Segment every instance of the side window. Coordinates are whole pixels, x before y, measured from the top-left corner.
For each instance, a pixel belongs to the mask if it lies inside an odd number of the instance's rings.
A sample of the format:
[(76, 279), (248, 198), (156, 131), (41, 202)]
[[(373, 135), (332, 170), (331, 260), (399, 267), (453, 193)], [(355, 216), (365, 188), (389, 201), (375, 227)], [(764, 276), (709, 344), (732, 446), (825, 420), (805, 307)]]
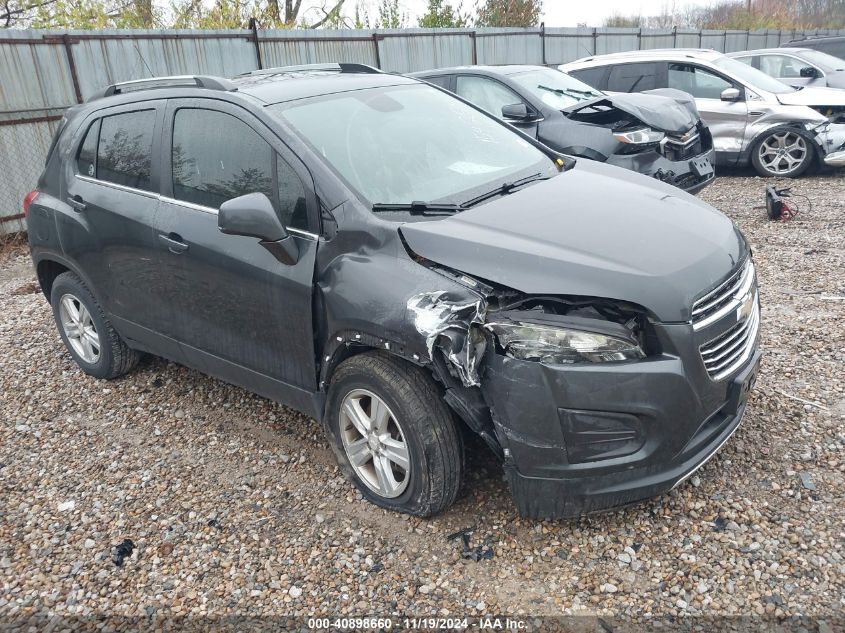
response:
[(780, 78), (800, 78), (800, 74), (801, 68), (809, 65), (795, 58), (783, 55), (765, 55), (760, 57), (760, 70), (773, 77)]
[(747, 65), (759, 68), (759, 56), (757, 56), (757, 61), (756, 65), (754, 62), (756, 56), (745, 56), (743, 57), (739, 57), (733, 58), (738, 61)]
[(172, 157), (173, 194), (175, 199), (217, 209), (225, 201), (245, 194), (258, 192), (263, 193), (271, 200), (285, 226), (304, 229), (308, 228), (304, 186), (294, 170), (276, 155), (270, 144), (250, 127), (232, 115), (210, 110), (183, 108), (176, 111), (173, 130)]
[(687, 92), (696, 98), (719, 99), (723, 90), (733, 87), (731, 83), (715, 74), (697, 66), (671, 63), (668, 72), (668, 87), (677, 89)]
[(80, 147), (77, 159), (77, 170), (80, 175), (96, 178), (97, 149), (100, 129), (100, 120), (98, 119), (89, 127), (85, 137)]
[(442, 75), (424, 78), (422, 78), (426, 81), (433, 84), (445, 89), (449, 89), (451, 76), (447, 75)]
[(153, 136), (156, 114), (153, 109), (118, 114), (104, 117), (101, 121), (97, 156), (96, 175), (98, 179), (138, 189), (151, 190), (151, 171)]
[(571, 71), (567, 71), (568, 74), (586, 83), (592, 87), (600, 90), (604, 89), (603, 82), (604, 76), (606, 71), (606, 67), (594, 67)]
[(611, 67), (606, 90), (613, 92), (636, 92), (653, 89), (659, 87), (657, 84), (658, 64), (650, 62), (648, 63), (641, 63), (623, 64)]
[(457, 76), (456, 93), (494, 116), (501, 118), (503, 106), (523, 103), (522, 99), (514, 92), (497, 81), (482, 77), (466, 76)]

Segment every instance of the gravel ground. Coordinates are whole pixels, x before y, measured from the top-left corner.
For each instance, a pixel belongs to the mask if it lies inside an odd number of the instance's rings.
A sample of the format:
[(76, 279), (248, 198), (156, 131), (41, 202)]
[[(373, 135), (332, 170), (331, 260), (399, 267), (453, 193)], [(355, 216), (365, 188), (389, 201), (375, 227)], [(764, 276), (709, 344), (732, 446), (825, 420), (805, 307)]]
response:
[[(150, 358), (125, 378), (103, 383), (80, 373), (64, 350), (26, 257), (15, 256), (0, 267), (0, 292), (7, 304), (0, 321), (0, 614), (240, 615), (321, 614), (389, 615), (582, 614), (614, 618), (689, 615), (806, 615), (835, 621), (845, 613), (845, 502), (845, 301), (845, 177), (819, 176), (788, 183), (813, 202), (794, 198), (804, 211), (789, 224), (767, 223), (760, 208), (765, 181), (742, 174), (721, 178), (701, 196), (731, 216), (751, 240), (757, 262), (763, 308), (764, 365), (742, 426), (720, 453), (678, 490), (637, 506), (576, 521), (538, 522), (518, 518), (496, 462), (481, 444), (472, 446), (465, 490), (452, 510), (429, 521), (385, 512), (365, 502), (341, 476), (317, 423), (281, 406), (172, 363)], [(462, 560), (459, 543), (446, 535), (474, 526), (471, 542), (493, 549), (492, 559)], [(113, 562), (114, 547), (128, 537), (136, 546), (120, 567)]]

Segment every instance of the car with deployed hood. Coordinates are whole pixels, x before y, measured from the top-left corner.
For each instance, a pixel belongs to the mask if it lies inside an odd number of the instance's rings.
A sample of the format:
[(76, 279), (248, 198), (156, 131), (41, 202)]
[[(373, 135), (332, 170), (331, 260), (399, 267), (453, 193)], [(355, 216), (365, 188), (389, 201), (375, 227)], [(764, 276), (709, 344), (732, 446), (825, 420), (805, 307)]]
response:
[(845, 60), (823, 52), (805, 48), (773, 48), (729, 53), (728, 56), (747, 64), (784, 83), (795, 88), (806, 86), (845, 89)]
[(570, 517), (644, 500), (679, 485), (717, 452), (739, 427), (759, 364), (760, 311), (752, 252), (738, 228), (719, 211), (674, 186), (611, 165), (563, 156), (487, 113), (424, 82), (351, 63), (266, 69), (230, 79), (202, 76), (161, 78), (116, 84), (65, 112), (37, 186), (24, 200), (32, 260), (67, 352), (83, 372), (105, 380), (130, 372), (142, 353), (156, 354), (273, 399), (321, 422), (343, 473), (371, 503), (424, 517), (445, 510), (457, 497), (464, 471), (465, 435), (477, 434), (500, 461), (521, 514), (533, 517)]
[(424, 71), (411, 74), (452, 92), (511, 124), (559, 152), (611, 164), (650, 176), (694, 193), (711, 183), (715, 175), (713, 146), (709, 131), (701, 121), (693, 99), (680, 91), (658, 90), (640, 94), (607, 95), (560, 71), (542, 66), (512, 65), (508, 66), (467, 66)]
[(699, 49), (654, 49), (588, 57), (562, 65), (561, 69), (597, 88), (610, 92), (637, 92), (652, 88), (675, 88), (691, 94), (695, 99), (699, 110), (712, 135), (718, 165), (733, 166), (752, 165), (761, 176), (797, 177), (815, 165), (845, 166), (845, 123), (842, 119), (842, 109), (845, 104), (845, 91), (826, 88), (807, 87), (797, 90), (748, 65), (713, 50)]

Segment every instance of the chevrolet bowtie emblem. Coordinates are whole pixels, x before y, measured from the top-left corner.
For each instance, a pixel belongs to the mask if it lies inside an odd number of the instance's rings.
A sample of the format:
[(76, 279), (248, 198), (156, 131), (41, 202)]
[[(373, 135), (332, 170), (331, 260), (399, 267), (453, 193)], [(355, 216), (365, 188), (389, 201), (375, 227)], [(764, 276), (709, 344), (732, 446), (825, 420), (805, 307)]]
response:
[(755, 292), (749, 292), (742, 300), (736, 312), (737, 322), (743, 322), (751, 315), (755, 301)]

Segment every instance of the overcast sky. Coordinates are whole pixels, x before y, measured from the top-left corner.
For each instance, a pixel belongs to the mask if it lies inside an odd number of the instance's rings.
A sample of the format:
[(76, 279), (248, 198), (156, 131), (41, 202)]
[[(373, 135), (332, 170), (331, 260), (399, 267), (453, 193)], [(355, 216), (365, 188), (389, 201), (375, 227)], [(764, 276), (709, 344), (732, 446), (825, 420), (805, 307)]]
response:
[[(647, 16), (660, 14), (665, 7), (681, 9), (687, 6), (707, 4), (707, 0), (545, 0), (543, 18), (547, 26), (558, 27), (576, 26), (582, 23), (588, 26), (601, 26), (604, 18), (614, 14)], [(409, 26), (417, 26), (417, 19), (427, 5), (427, 0), (400, 0), (400, 5), (411, 17)], [(371, 19), (375, 17), (378, 0), (359, 0), (362, 6), (368, 6)], [(303, 6), (324, 6), (331, 3), (327, 0), (305, 0)], [(354, 12), (355, 0), (346, 0), (345, 13), (351, 16)], [(463, 0), (464, 11), (474, 7), (477, 0)], [(307, 14), (309, 18), (320, 14), (312, 11)], [(452, 6), (456, 6), (459, 0), (453, 0)]]

